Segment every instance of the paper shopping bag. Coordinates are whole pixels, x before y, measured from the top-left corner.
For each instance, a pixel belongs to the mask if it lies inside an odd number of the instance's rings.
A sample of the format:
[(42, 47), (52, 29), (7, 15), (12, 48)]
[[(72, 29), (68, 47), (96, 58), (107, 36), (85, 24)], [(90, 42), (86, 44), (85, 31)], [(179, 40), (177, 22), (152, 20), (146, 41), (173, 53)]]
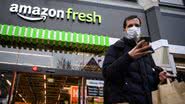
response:
[(182, 97), (177, 91), (174, 85), (175, 84), (170, 83), (169, 79), (167, 79), (167, 84), (159, 85), (158, 87), (161, 104), (185, 104), (185, 102), (184, 102)]
[[(179, 82), (176, 80), (172, 83), (173, 85), (176, 89), (176, 90), (179, 94), (180, 95), (184, 98), (182, 99), (185, 99), (185, 83), (183, 82)], [(184, 102), (185, 102), (185, 101), (184, 100)]]
[(154, 90), (156, 91), (152, 91), (152, 100), (153, 104), (161, 104), (160, 100), (159, 91), (160, 90)]

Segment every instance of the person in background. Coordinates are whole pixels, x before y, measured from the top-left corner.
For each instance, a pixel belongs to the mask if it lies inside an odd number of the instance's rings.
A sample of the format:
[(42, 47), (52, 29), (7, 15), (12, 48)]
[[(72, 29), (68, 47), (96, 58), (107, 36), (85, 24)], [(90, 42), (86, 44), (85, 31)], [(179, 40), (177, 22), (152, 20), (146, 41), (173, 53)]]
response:
[(103, 68), (102, 72), (104, 79), (104, 104), (152, 104), (152, 100), (151, 93), (152, 91), (157, 89), (157, 86), (160, 81), (164, 82), (167, 77), (166, 72), (162, 71), (161, 68), (156, 66), (152, 58), (150, 49), (151, 47), (147, 41), (143, 40), (139, 41), (141, 32), (141, 27), (142, 23), (140, 18), (135, 15), (132, 15), (124, 19), (123, 26), (124, 35), (123, 38), (122, 38), (112, 45), (111, 45), (106, 53), (105, 58), (103, 64)]

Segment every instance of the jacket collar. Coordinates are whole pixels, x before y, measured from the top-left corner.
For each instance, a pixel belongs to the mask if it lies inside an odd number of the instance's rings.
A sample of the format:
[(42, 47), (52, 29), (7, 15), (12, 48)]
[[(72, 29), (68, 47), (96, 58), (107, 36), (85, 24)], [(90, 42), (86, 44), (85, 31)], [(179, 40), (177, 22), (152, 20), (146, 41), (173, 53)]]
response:
[(136, 45), (136, 43), (134, 39), (128, 39), (125, 37), (122, 38), (115, 43), (114, 45), (117, 47), (122, 48), (126, 45), (131, 47), (135, 47)]

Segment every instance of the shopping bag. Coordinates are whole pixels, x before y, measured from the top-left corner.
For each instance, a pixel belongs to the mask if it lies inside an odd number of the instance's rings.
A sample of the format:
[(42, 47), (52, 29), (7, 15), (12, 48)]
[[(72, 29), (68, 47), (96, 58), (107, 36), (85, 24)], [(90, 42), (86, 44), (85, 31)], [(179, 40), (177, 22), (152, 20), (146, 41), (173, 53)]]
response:
[(160, 85), (158, 86), (159, 90), (158, 88), (160, 100), (161, 104), (185, 104), (185, 99), (183, 99), (183, 98), (177, 91), (174, 85), (175, 84), (170, 83), (169, 79), (167, 79), (167, 84)]
[[(184, 98), (182, 99), (185, 99), (185, 82), (179, 82), (176, 80), (172, 83), (173, 85), (176, 89), (176, 90), (179, 94), (180, 95)], [(184, 102), (185, 102), (185, 101), (184, 100)]]
[(161, 104), (160, 100), (159, 91), (160, 90), (154, 90), (156, 91), (152, 91), (152, 100), (153, 104)]

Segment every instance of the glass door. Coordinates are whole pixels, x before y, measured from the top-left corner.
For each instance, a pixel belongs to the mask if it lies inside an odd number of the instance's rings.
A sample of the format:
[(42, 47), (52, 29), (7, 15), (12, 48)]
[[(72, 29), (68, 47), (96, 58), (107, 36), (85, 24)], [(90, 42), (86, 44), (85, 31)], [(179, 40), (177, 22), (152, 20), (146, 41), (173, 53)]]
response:
[[(17, 77), (17, 81), (16, 86), (14, 92), (14, 97), (12, 103), (15, 104), (77, 104), (78, 102), (78, 92), (74, 92), (79, 89), (72, 89), (75, 87), (78, 87), (78, 82), (80, 78), (78, 77), (71, 76), (53, 75), (49, 75), (33, 73), (19, 73)], [(77, 93), (77, 96), (73, 96), (73, 95)]]
[(12, 89), (15, 82), (16, 81), (12, 79), (15, 79), (16, 76), (15, 75), (13, 72), (2, 70), (0, 70), (0, 104), (10, 104), (11, 101), (13, 96), (12, 97), (13, 90), (14, 89)]

